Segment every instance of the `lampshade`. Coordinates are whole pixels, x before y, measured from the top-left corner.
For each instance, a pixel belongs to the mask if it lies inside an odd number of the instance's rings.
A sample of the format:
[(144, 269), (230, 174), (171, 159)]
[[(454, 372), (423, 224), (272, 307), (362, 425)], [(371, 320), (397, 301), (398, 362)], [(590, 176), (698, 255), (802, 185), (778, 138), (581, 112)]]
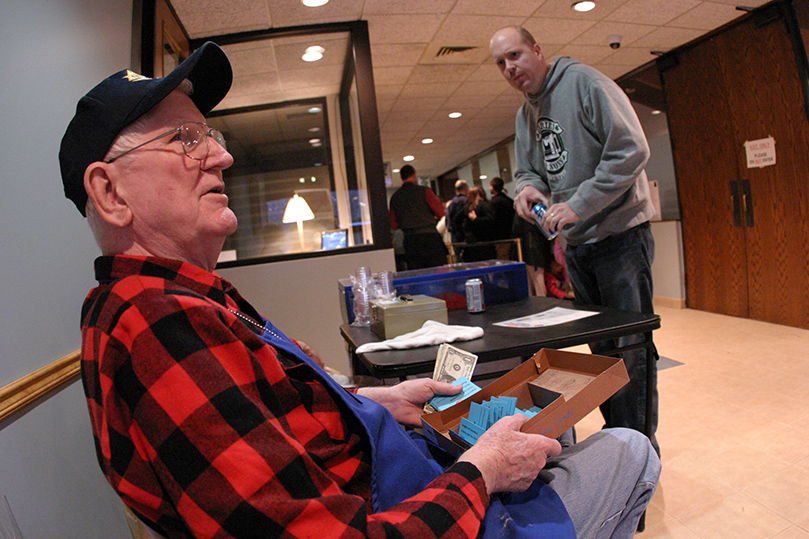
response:
[(314, 219), (314, 215), (306, 200), (296, 194), (288, 201), (282, 220), (283, 223), (289, 223), (305, 221)]

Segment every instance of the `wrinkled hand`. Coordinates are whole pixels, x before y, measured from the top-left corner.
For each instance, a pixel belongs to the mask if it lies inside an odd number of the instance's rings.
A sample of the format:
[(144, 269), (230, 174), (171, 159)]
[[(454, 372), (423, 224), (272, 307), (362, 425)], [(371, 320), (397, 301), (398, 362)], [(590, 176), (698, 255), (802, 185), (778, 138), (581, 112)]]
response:
[(529, 222), (534, 223), (534, 217), (531, 211), (534, 205), (541, 202), (547, 205), (547, 199), (539, 190), (532, 186), (525, 186), (515, 198), (514, 201), (514, 207), (518, 215)]
[(478, 440), (473, 447), (466, 451), (458, 460), (472, 463), (481, 471), (489, 494), (496, 492), (522, 492), (530, 486), (546, 463), (548, 458), (561, 454), (561, 446), (558, 441), (541, 435), (524, 433), (518, 431), (528, 418), (519, 413), (501, 419), (486, 431)]
[(298, 340), (296, 342), (301, 350), (321, 367), (325, 369), (325, 363), (321, 357), (311, 346), (304, 342)]
[(579, 216), (571, 209), (567, 203), (558, 203), (549, 207), (541, 224), (543, 228), (552, 232), (562, 228), (567, 224), (575, 222), (579, 220)]
[(463, 388), (459, 385), (454, 385), (447, 383), (435, 381), (431, 379), (422, 378), (402, 382), (394, 386), (386, 387), (367, 387), (358, 389), (358, 393), (375, 401), (387, 408), (398, 422), (404, 425), (419, 426), (424, 404), (435, 395), (439, 394), (448, 395), (458, 394)]

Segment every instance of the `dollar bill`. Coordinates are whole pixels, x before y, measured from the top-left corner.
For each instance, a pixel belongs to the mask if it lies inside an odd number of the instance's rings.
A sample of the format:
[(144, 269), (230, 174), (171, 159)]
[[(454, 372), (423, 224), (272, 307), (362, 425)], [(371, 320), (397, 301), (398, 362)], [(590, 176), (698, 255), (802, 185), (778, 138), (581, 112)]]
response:
[[(435, 380), (451, 383), (461, 377), (464, 377), (470, 380), (477, 361), (477, 356), (465, 351), (452, 346), (446, 343), (442, 343), (439, 347), (437, 355), (432, 378)], [(430, 404), (426, 404), (424, 408), (425, 412), (430, 413), (437, 411)]]
[(461, 377), (471, 379), (478, 359), (476, 355), (444, 343), (439, 348), (437, 360), (433, 375), (433, 380), (444, 382), (451, 383)]

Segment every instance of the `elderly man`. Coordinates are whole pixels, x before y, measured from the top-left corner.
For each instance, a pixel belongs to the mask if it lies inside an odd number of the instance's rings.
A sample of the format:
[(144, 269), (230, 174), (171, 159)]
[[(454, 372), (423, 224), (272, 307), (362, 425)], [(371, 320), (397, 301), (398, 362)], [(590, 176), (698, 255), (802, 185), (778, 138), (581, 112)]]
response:
[[(593, 68), (566, 57), (559, 57), (550, 65), (532, 35), (523, 28), (511, 26), (498, 30), (490, 40), (491, 55), (509, 84), (525, 95), (526, 101), (517, 113), (515, 143), (517, 161), (514, 175), (517, 183), (516, 212), (533, 223), (531, 208), (540, 201), (549, 206), (542, 225), (549, 230), (562, 229), (567, 242), (565, 258), (577, 302), (639, 312), (653, 313), (652, 266), (654, 243), (649, 222), (654, 212), (644, 168), (649, 157), (649, 148), (638, 119), (627, 97), (617, 84)], [(631, 382), (600, 407), (608, 427), (630, 427), (649, 434), (656, 448), (657, 404), (656, 365), (648, 360), (646, 348), (623, 354)], [(594, 353), (615, 349), (615, 343), (605, 342), (591, 346)], [(618, 341), (617, 347), (627, 346), (642, 340), (643, 336), (629, 336)]]
[(94, 264), (99, 285), (89, 293), (82, 311), (82, 374), (100, 465), (110, 484), (132, 510), (153, 528), (168, 537), (387, 537), (424, 538), (528, 536), (532, 537), (629, 536), (656, 486), (660, 463), (645, 438), (629, 430), (603, 431), (564, 451), (557, 440), (520, 432), (523, 416), (504, 417), (455, 462), (398, 424), (418, 426), (423, 403), (437, 393), (454, 394), (459, 388), (422, 378), (386, 388), (365, 388), (352, 393), (339, 386), (295, 343), (262, 317), (232, 286), (213, 271), (223, 242), (238, 226), (228, 205), (222, 171), (233, 163), (221, 134), (205, 124), (204, 115), (227, 94), (233, 74), (222, 49), (208, 42), (163, 79), (147, 79), (127, 70), (114, 74), (83, 96), (63, 139), (60, 157), (65, 193), (86, 216), (103, 254)]

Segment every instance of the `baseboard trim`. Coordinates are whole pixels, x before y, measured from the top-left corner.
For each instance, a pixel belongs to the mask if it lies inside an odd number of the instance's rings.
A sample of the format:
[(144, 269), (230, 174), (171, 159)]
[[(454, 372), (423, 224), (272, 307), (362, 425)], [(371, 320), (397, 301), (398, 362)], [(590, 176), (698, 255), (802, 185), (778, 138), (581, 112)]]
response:
[(655, 296), (653, 301), (656, 306), (671, 308), (682, 309), (686, 308), (686, 304), (685, 299), (670, 298)]

